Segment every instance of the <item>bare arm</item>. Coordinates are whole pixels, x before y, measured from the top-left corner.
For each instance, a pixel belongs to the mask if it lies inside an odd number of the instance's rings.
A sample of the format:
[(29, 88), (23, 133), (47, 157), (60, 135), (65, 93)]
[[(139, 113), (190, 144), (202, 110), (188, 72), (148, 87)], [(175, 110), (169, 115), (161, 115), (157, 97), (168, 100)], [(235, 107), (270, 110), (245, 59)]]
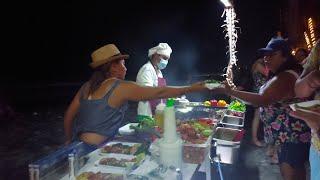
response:
[(283, 99), (286, 99), (294, 97), (294, 93), (293, 91), (294, 85), (296, 78), (291, 74), (287, 72), (282, 72), (284, 73), (281, 73), (271, 81), (272, 81), (262, 94), (255, 93), (243, 91), (227, 89), (225, 93), (241, 100), (249, 104), (257, 106), (266, 106), (270, 104), (274, 103)]
[(65, 111), (64, 120), (64, 129), (66, 137), (66, 144), (70, 143), (72, 138), (72, 126), (74, 118), (77, 113), (80, 106), (80, 100), (79, 102), (80, 96), (80, 92), (79, 90), (73, 99), (66, 112)]
[(143, 101), (152, 99), (156, 99), (174, 97), (180, 96), (184, 94), (201, 91), (203, 91), (207, 89), (202, 82), (200, 83), (196, 83), (190, 86), (176, 87), (150, 87), (140, 86), (137, 84), (133, 82), (125, 81), (119, 85), (120, 87), (121, 88), (117, 88), (116, 96), (123, 101), (131, 100), (132, 101)]
[(295, 92), (298, 97), (308, 97), (312, 95), (315, 91), (316, 89), (320, 87), (320, 71), (318, 70), (312, 71), (311, 68), (305, 68), (303, 72), (299, 78), (296, 82), (295, 87)]

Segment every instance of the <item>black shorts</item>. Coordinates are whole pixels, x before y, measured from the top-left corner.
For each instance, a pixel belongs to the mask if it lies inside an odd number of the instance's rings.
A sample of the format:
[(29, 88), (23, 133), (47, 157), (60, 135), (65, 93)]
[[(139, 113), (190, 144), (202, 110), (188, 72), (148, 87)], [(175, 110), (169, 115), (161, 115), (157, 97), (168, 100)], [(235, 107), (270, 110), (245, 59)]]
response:
[(281, 145), (278, 153), (279, 164), (284, 163), (288, 163), (291, 167), (299, 169), (304, 167), (306, 161), (307, 163), (309, 156), (310, 143), (285, 143)]

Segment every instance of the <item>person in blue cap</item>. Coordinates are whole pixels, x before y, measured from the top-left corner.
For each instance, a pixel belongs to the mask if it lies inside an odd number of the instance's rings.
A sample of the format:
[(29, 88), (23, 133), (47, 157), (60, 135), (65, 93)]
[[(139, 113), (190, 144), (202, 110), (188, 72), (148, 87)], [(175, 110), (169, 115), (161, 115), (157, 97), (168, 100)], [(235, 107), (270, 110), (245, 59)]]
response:
[(298, 64), (296, 62), (291, 54), (291, 49), (287, 41), (281, 38), (272, 38), (269, 42), (266, 47), (258, 50), (264, 55), (264, 62), (266, 66), (272, 74), (264, 85), (260, 88), (259, 93), (255, 93), (237, 90), (232, 88), (226, 84), (225, 88), (221, 88), (214, 90), (217, 93), (224, 93), (239, 99), (249, 104), (260, 107), (260, 117), (264, 124), (265, 135), (268, 139), (268, 143), (272, 143), (278, 147), (277, 151), (280, 170), (282, 175), (285, 180), (299, 179), (300, 180), (306, 179), (306, 171), (305, 164), (308, 160), (308, 153), (310, 145), (310, 130), (305, 122), (289, 115), (291, 111), (289, 104), (297, 102), (306, 101), (295, 97), (294, 87), (297, 79), (302, 71), (302, 67)]

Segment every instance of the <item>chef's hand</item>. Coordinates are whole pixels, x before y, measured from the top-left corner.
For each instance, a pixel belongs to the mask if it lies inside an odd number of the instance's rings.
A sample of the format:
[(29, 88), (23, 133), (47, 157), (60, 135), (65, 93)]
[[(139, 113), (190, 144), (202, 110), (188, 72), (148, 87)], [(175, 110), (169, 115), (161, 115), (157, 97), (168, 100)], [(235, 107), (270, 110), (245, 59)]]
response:
[(320, 113), (309, 111), (308, 112), (299, 110), (298, 109), (295, 111), (290, 112), (290, 115), (296, 118), (304, 120), (310, 128), (316, 131), (316, 132), (320, 130)]

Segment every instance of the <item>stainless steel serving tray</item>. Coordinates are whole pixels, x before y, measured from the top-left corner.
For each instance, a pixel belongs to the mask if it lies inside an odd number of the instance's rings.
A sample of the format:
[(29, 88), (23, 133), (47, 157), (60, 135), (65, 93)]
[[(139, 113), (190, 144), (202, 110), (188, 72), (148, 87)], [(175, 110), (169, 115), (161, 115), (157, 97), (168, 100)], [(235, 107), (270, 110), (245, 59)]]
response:
[(235, 146), (240, 145), (240, 141), (233, 141), (233, 139), (236, 135), (236, 134), (240, 132), (240, 130), (236, 129), (220, 127), (217, 127), (216, 130), (213, 135), (212, 139), (216, 141), (218, 145)]
[(244, 125), (244, 118), (241, 118), (241, 117), (226, 115), (226, 113), (220, 123), (221, 124), (225, 127), (228, 128), (234, 128), (238, 129), (243, 127)]

